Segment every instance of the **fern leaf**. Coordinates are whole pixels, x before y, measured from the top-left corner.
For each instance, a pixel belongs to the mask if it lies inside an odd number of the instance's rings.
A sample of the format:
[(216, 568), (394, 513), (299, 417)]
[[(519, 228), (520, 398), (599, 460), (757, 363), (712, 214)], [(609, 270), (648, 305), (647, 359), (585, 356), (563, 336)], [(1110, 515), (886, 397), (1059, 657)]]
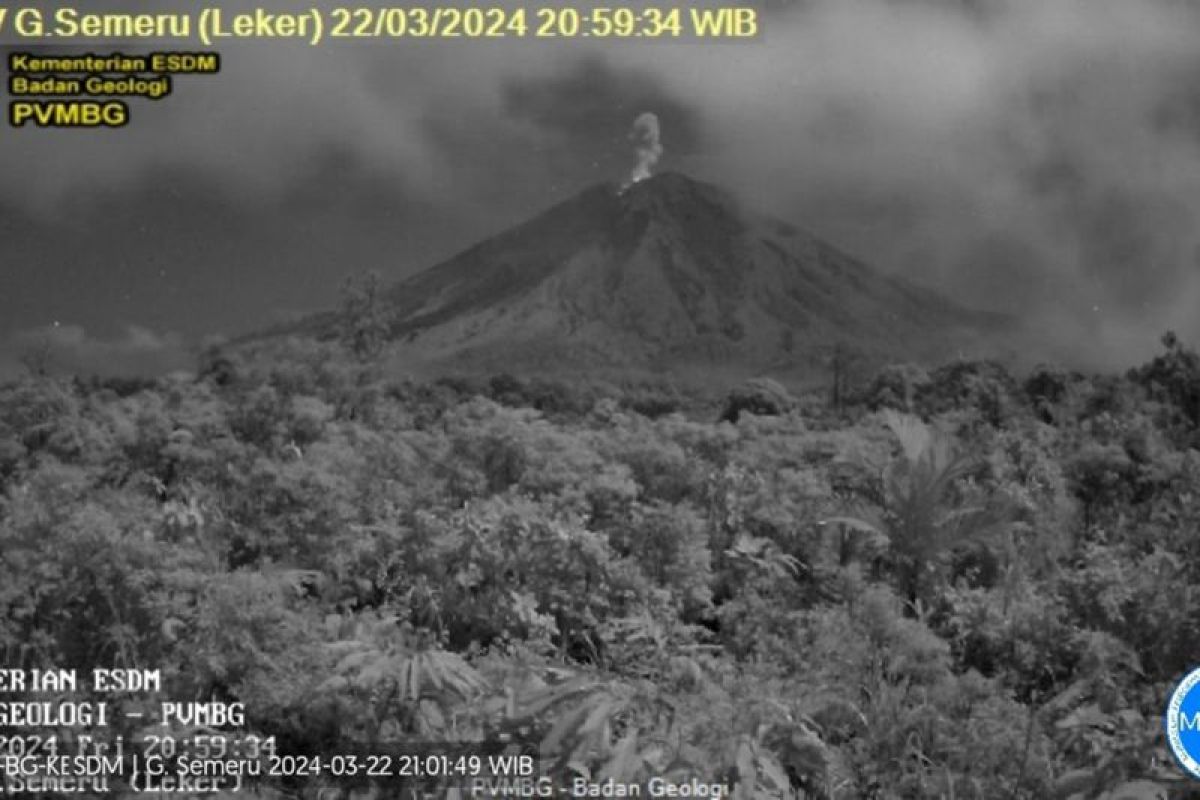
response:
[(884, 421), (900, 442), (902, 448), (906, 458), (910, 463), (917, 463), (930, 448), (932, 443), (932, 433), (928, 426), (919, 419), (913, 416), (896, 412), (890, 408), (884, 411)]

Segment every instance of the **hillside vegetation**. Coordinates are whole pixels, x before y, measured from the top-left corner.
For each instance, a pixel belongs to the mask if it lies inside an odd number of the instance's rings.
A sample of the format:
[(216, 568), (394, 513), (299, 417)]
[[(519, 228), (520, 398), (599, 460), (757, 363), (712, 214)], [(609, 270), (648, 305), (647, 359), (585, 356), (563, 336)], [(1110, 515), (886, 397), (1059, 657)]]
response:
[[(794, 397), (770, 380), (717, 391), (717, 402), (661, 385), (573, 385), (507, 376), (414, 383), (383, 378), (368, 355), (357, 360), (340, 344), (296, 340), (268, 364), (210, 352), (195, 376), (124, 382), (34, 377), (0, 388), (0, 641), (6, 667), (161, 667), (172, 698), (245, 701), (252, 730), (275, 736), (286, 753), (327, 753), (400, 742), (522, 741), (537, 749), (548, 774), (625, 782), (664, 776), (725, 782), (741, 797), (870, 798), (1146, 798), (1187, 795), (1161, 735), (1161, 715), (1174, 682), (1200, 661), (1200, 360), (1171, 335), (1158, 358), (1124, 376), (1087, 376), (1046, 368), (1018, 378), (987, 362), (959, 362), (928, 372), (910, 365), (886, 368), (833, 411), (824, 397)], [(261, 796), (317, 797), (325, 778), (263, 786)], [(152, 702), (134, 695), (107, 699), (123, 710)]]

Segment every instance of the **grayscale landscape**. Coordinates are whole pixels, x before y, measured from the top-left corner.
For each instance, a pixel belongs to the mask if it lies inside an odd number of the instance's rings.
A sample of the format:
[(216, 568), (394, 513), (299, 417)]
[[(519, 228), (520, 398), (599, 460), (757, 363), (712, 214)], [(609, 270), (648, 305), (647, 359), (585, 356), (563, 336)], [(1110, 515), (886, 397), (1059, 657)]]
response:
[[(0, 670), (156, 669), (161, 693), (0, 687), (0, 736), (120, 737), (132, 754), (151, 737), (254, 737), (275, 754), (324, 760), (325, 770), (257, 776), (227, 798), (666, 797), (831, 799), (1180, 800), (1200, 794), (1169, 748), (1163, 722), (1173, 688), (1200, 663), (1200, 37), (1200, 10), (1176, 1), (799, 0), (762, 8), (763, 37), (750, 42), (423, 42), (410, 47), (231, 44), (219, 75), (192, 79), (119, 131), (3, 131), (0, 159)], [(108, 703), (110, 725), (18, 724), (12, 707), (38, 703)], [(408, 756), (442, 765), (419, 776), (341, 775), (348, 761)], [(238, 722), (161, 720), (164, 700), (245, 708)], [(523, 756), (532, 770), (517, 774), (488, 759)]]

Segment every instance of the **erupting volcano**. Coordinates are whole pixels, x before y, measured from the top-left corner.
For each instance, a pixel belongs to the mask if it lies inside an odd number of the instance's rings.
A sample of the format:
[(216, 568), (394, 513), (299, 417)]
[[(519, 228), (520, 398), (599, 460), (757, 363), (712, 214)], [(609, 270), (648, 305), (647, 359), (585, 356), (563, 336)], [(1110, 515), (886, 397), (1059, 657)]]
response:
[[(758, 369), (805, 363), (836, 341), (882, 357), (935, 358), (947, 355), (998, 323), (997, 318), (961, 308), (928, 290), (878, 272), (798, 228), (778, 220), (746, 212), (736, 199), (717, 187), (669, 172), (635, 182), (622, 191), (610, 184), (594, 186), (521, 225), (485, 241), (392, 287), (383, 298), (393, 357), (456, 368), (539, 370), (561, 368), (711, 366)], [(324, 331), (335, 327), (325, 316)]]

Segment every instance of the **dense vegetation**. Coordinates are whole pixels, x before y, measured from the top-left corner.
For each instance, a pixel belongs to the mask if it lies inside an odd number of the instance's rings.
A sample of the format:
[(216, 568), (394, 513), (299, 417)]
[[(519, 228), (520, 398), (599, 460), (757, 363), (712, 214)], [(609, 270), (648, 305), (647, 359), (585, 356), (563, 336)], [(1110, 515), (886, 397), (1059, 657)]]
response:
[[(173, 697), (245, 701), (253, 730), (274, 734), (288, 752), (329, 752), (364, 743), (521, 737), (539, 746), (546, 770), (626, 781), (662, 774), (727, 781), (743, 797), (874, 798), (1182, 798), (1185, 785), (1162, 740), (1161, 714), (1173, 683), (1200, 660), (1200, 359), (1170, 335), (1160, 357), (1124, 376), (1086, 376), (1044, 367), (1020, 380), (993, 363), (956, 363), (931, 372), (909, 365), (886, 368), (833, 411), (823, 397), (795, 397), (769, 380), (736, 388), (724, 403), (659, 385), (609, 386), (499, 377), (415, 383), (382, 378), (371, 348), (293, 341), (268, 361), (210, 352), (196, 376), (120, 382), (33, 376), (0, 389), (0, 646), (6, 667), (161, 666)], [(317, 781), (274, 789), (315, 797)], [(109, 699), (129, 709), (147, 697)]]

